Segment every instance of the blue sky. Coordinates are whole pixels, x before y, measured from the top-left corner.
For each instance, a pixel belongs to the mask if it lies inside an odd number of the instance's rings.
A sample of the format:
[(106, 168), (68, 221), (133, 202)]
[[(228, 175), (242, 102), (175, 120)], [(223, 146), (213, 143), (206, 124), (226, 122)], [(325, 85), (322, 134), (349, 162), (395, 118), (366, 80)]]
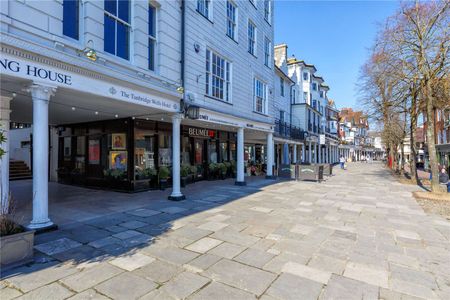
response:
[(288, 56), (295, 54), (296, 57), (316, 66), (319, 75), (323, 76), (326, 82), (330, 87), (329, 98), (335, 100), (338, 108), (347, 107), (357, 107), (356, 84), (358, 80), (360, 68), (367, 58), (380, 24), (389, 16), (394, 14), (399, 5), (398, 1), (291, 1), (275, 0), (275, 44), (288, 43)]

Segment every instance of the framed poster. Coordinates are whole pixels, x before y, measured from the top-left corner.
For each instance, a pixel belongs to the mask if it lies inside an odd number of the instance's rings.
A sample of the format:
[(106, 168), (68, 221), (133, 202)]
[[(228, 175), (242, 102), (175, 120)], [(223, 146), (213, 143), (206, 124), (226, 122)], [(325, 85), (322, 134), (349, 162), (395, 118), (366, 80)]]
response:
[(112, 149), (117, 150), (125, 150), (126, 148), (126, 134), (122, 133), (111, 134), (111, 141)]
[(89, 140), (88, 149), (88, 158), (89, 164), (98, 165), (100, 162), (100, 141), (98, 140)]
[(127, 170), (127, 152), (125, 151), (110, 151), (109, 164), (109, 168), (111, 169), (115, 169), (125, 171)]

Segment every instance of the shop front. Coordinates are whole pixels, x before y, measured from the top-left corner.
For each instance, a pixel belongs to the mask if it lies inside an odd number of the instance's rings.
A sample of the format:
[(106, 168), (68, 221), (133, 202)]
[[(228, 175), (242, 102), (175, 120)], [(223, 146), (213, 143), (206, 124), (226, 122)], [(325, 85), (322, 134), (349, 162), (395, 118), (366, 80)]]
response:
[[(161, 188), (161, 179), (171, 183), (170, 177), (172, 166), (172, 124), (160, 121), (127, 118), (119, 119), (66, 125), (57, 127), (59, 132), (58, 155), (58, 180), (62, 183), (126, 191), (137, 191)], [(235, 173), (236, 149), (236, 133), (189, 126), (181, 126), (181, 170), (182, 184), (205, 179), (215, 179), (233, 177)]]

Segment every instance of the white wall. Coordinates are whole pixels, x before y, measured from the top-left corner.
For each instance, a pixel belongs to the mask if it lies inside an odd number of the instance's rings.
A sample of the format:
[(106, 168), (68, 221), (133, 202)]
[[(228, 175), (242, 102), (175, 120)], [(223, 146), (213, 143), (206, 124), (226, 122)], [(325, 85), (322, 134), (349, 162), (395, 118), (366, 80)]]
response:
[[(186, 26), (187, 30), (186, 39), (186, 92), (192, 95), (196, 104), (209, 109), (224, 112), (236, 116), (264, 122), (272, 122), (272, 118), (254, 112), (253, 101), (253, 80), (255, 76), (267, 83), (269, 89), (268, 98), (269, 114), (273, 114), (274, 80), (274, 68), (272, 60), (269, 68), (264, 65), (264, 37), (266, 36), (274, 43), (273, 27), (264, 18), (264, 1), (255, 1), (257, 9), (247, 0), (235, 1), (238, 8), (237, 29), (237, 42), (226, 36), (226, 1), (220, 0), (211, 2), (212, 16), (209, 20), (196, 11), (197, 1), (186, 1)], [(207, 47), (224, 57), (232, 63), (232, 104), (228, 103), (205, 96), (205, 73), (206, 51)], [(256, 50), (256, 57), (247, 52), (247, 26), (249, 17), (257, 27)], [(198, 54), (194, 48), (195, 44), (201, 45)], [(271, 56), (273, 59), (273, 48)]]
[(31, 141), (30, 136), (32, 132), (32, 128), (23, 128), (21, 129), (14, 129), (10, 130), (10, 160), (15, 160), (24, 161), (30, 168), (31, 164), (31, 160), (30, 151), (31, 144), (29, 144), (26, 146), (22, 147), (21, 142), (27, 142), (31, 143)]
[[(80, 23), (79, 40), (64, 36), (62, 32), (63, 20), (63, 0), (48, 0), (44, 1), (32, 0), (2, 0), (0, 5), (1, 21), (1, 32), (11, 35), (43, 47), (72, 54), (81, 61), (86, 62), (86, 58), (78, 56), (77, 51), (81, 50), (88, 46), (96, 50), (99, 60), (95, 63), (101, 65), (106, 69), (111, 69), (128, 75), (146, 77), (147, 80), (142, 80), (142, 84), (148, 86), (148, 78), (164, 86), (165, 82), (180, 83), (180, 44), (181, 12), (178, 1), (165, 0), (161, 1), (152, 1), (158, 6), (157, 15), (157, 67), (155, 72), (148, 70), (148, 1), (142, 0), (132, 0), (131, 8), (130, 61), (115, 56), (104, 51), (104, 1), (96, 0), (88, 0), (80, 1)], [(37, 53), (50, 53), (43, 48), (36, 48)]]

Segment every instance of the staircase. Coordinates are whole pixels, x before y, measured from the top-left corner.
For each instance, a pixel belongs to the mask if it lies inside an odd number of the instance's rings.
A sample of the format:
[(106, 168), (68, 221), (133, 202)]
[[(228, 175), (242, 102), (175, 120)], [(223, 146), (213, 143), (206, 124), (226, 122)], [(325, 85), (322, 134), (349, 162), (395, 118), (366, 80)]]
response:
[(21, 161), (10, 160), (10, 180), (17, 180), (30, 179), (32, 178), (32, 174), (25, 162)]

